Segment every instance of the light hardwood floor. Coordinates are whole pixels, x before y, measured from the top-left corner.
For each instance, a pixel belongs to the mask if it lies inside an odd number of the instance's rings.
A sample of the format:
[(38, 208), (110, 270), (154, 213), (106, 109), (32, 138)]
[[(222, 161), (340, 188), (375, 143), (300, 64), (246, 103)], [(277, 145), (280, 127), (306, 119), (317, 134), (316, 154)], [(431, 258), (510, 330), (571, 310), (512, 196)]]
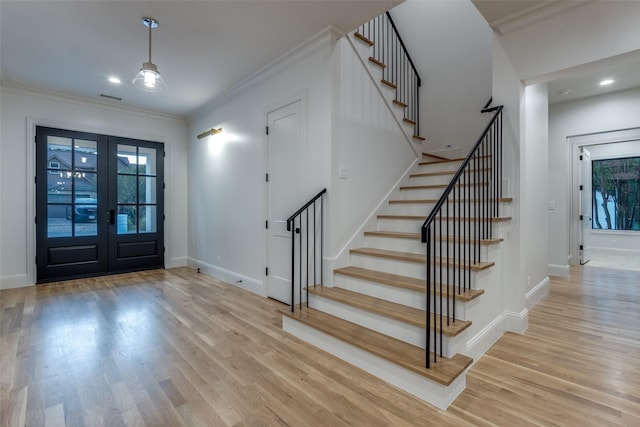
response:
[(571, 280), (552, 278), (550, 294), (529, 312), (530, 327), (524, 335), (508, 333), (468, 372), (467, 389), (446, 412), (440, 411), (358, 369), (283, 332), (277, 302), (264, 299), (185, 268), (104, 277), (0, 292), (0, 425), (5, 426), (167, 426), (262, 425), (321, 426), (360, 425), (373, 426), (432, 425), (439, 426), (482, 425), (514, 426), (518, 425), (565, 426), (640, 425), (640, 273), (584, 267), (571, 269)]

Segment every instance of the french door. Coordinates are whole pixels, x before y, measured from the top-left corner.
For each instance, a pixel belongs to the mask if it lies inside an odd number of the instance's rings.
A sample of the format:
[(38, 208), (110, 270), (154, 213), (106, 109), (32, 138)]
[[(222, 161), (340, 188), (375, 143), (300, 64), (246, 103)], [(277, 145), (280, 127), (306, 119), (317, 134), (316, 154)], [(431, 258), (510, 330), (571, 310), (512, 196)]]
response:
[(36, 127), (36, 257), (38, 283), (128, 271), (164, 267), (164, 215), (163, 144), (154, 142), (43, 127)]

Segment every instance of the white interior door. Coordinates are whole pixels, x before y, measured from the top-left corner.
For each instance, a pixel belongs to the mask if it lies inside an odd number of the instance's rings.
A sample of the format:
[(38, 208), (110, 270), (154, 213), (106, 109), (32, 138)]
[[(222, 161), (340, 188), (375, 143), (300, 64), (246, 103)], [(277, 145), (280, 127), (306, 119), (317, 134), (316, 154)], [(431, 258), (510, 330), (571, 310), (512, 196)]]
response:
[(580, 216), (581, 220), (580, 229), (580, 263), (584, 265), (591, 260), (591, 256), (590, 235), (592, 228), (592, 164), (589, 150), (585, 147), (581, 147), (581, 180), (580, 203)]
[[(267, 295), (272, 298), (290, 305), (292, 299), (291, 282), (291, 233), (286, 228), (286, 219), (299, 208), (302, 202), (302, 185), (301, 181), (302, 161), (302, 102), (298, 100), (271, 112), (267, 116), (268, 127), (267, 146), (267, 171), (268, 175), (267, 188), (268, 207), (267, 230), (268, 234), (267, 245)], [(295, 302), (298, 302), (298, 293), (296, 289)]]

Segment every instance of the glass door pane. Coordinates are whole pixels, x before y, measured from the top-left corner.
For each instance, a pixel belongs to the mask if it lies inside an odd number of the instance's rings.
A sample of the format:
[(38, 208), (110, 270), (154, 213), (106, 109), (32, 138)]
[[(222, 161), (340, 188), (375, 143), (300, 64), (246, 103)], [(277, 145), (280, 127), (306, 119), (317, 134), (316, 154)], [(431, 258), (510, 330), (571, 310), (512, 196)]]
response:
[(47, 213), (48, 231), (46, 235), (50, 238), (84, 236), (96, 236), (98, 212), (97, 199), (98, 190), (97, 165), (98, 161), (97, 140), (76, 139), (72, 137), (62, 137), (48, 134), (47, 139)]

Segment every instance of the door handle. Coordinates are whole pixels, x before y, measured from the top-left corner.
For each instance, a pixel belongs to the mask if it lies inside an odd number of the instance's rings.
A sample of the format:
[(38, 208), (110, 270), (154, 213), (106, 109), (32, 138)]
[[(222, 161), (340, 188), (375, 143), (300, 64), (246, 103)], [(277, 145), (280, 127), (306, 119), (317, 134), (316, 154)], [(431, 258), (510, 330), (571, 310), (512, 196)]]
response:
[(108, 223), (112, 225), (115, 224), (115, 211), (116, 210), (112, 209), (108, 211), (108, 215), (109, 217), (107, 221)]

